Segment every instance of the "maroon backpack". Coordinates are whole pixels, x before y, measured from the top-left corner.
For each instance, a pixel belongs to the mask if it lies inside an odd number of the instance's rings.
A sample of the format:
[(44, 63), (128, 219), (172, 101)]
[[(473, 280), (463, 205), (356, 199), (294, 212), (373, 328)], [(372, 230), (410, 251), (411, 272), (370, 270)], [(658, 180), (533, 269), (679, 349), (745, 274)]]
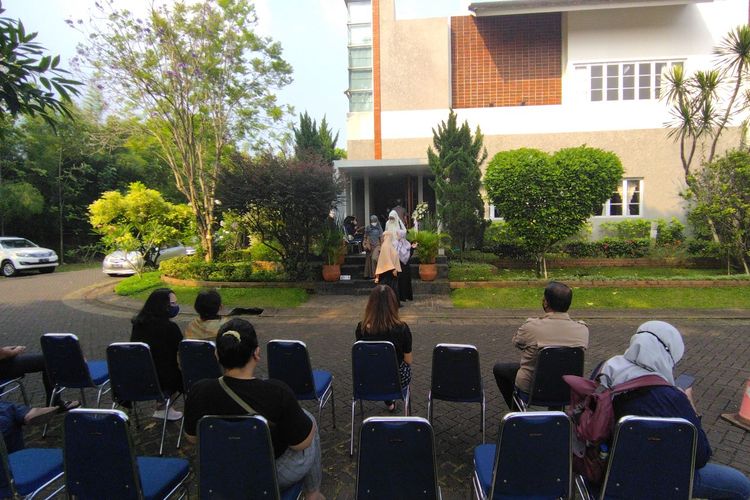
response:
[(608, 446), (616, 424), (613, 405), (613, 397), (620, 393), (648, 386), (670, 386), (668, 382), (656, 375), (647, 375), (639, 377), (611, 388), (606, 387), (597, 381), (573, 375), (564, 375), (563, 379), (571, 388), (571, 400), (566, 412), (571, 418), (575, 435), (573, 445), (573, 471), (582, 475), (588, 480), (596, 484), (601, 484), (606, 470), (609, 448), (603, 449), (602, 445)]

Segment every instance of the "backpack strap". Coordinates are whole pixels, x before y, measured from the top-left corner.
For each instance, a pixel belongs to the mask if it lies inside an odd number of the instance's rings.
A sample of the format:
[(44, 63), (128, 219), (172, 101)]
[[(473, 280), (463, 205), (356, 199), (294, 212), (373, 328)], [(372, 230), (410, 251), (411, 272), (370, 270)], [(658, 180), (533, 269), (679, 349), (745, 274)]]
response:
[(644, 387), (655, 386), (673, 386), (671, 384), (661, 377), (657, 375), (645, 375), (623, 383), (611, 388), (612, 395)]
[(258, 414), (258, 412), (252, 408), (249, 404), (242, 399), (240, 397), (237, 393), (230, 388), (228, 386), (224, 380), (224, 376), (218, 378), (219, 383), (223, 390), (241, 407), (250, 414), (253, 415)]

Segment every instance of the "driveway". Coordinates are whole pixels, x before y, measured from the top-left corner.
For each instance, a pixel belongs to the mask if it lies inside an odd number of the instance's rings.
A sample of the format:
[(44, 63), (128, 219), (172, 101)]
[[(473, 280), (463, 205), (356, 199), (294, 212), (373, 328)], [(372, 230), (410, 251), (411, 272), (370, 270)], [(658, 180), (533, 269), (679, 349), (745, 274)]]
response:
[[(38, 337), (45, 332), (74, 332), (79, 336), (89, 359), (102, 359), (108, 343), (129, 339), (129, 319), (138, 304), (113, 297), (108, 286), (81, 293), (81, 289), (98, 283), (113, 284), (118, 280), (104, 276), (98, 269), (0, 280), (0, 334), (5, 344), (27, 344), (31, 350), (38, 350)], [(332, 427), (330, 409), (326, 408), (320, 423), (324, 470), (323, 491), (329, 498), (353, 498), (357, 461), (348, 457), (350, 424), (351, 380), (350, 352), (356, 324), (364, 309), (366, 297), (330, 297), (318, 296), (294, 311), (268, 311), (261, 316), (248, 318), (255, 325), (262, 343), (273, 338), (294, 338), (306, 341), (314, 366), (329, 369), (335, 376), (337, 428)], [(719, 418), (720, 413), (737, 412), (744, 382), (750, 375), (750, 320), (719, 314), (703, 319), (699, 311), (663, 311), (685, 336), (686, 354), (677, 371), (696, 374), (695, 394), (713, 448), (715, 461), (732, 465), (750, 475), (750, 434), (734, 427)], [(506, 410), (492, 377), (491, 366), (497, 360), (516, 360), (518, 355), (509, 343), (525, 312), (492, 313), (485, 311), (453, 310), (444, 298), (425, 297), (405, 307), (402, 314), (411, 327), (414, 337), (414, 360), (412, 390), (412, 415), (426, 416), (426, 398), (429, 387), (432, 348), (439, 342), (472, 343), (479, 348), (487, 400), (487, 440), (496, 440), (498, 420)], [(472, 449), (481, 441), (478, 406), (436, 402), (434, 424), (439, 476), (444, 498), (471, 498)], [(598, 361), (623, 351), (638, 324), (647, 319), (659, 319), (659, 313), (611, 312), (584, 317), (572, 310), (573, 317), (588, 320), (592, 342), (586, 356), (586, 370), (591, 369)], [(144, 427), (136, 432), (139, 453), (152, 454), (158, 449), (158, 427), (155, 420), (146, 417)], [(42, 441), (37, 430), (28, 433), (27, 443), (53, 447), (61, 444), (59, 424), (46, 440)], [(174, 450), (179, 425), (170, 423), (165, 450), (168, 455), (191, 455), (190, 450)], [(30, 378), (27, 383), (39, 405), (43, 394), (38, 379)], [(385, 414), (383, 404), (366, 404), (366, 416)], [(182, 304), (182, 312), (178, 318), (183, 325), (192, 318), (190, 304)], [(261, 373), (266, 367), (261, 360)]]

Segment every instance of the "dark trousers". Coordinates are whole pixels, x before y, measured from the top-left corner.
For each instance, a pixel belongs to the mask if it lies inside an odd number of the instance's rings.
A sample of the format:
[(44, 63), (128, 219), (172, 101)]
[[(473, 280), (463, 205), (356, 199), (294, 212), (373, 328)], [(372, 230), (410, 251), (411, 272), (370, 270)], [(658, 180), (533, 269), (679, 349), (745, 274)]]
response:
[(41, 372), (46, 395), (45, 407), (49, 403), (52, 390), (52, 387), (46, 373), (46, 369), (43, 354), (23, 353), (13, 357), (0, 360), (0, 379), (7, 379), (19, 377), (28, 373), (34, 373)]
[(520, 363), (496, 363), (493, 367), (493, 373), (498, 387), (510, 411), (519, 411), (519, 408), (513, 403), (513, 395), (515, 387), (515, 381), (516, 375), (520, 367)]

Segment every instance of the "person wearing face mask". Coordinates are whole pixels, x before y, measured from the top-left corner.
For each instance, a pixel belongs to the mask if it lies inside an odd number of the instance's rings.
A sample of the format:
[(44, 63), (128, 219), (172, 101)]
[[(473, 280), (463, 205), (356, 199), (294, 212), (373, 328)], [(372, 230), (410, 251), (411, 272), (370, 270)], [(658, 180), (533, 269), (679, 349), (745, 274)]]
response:
[(669, 385), (643, 387), (617, 395), (612, 401), (616, 420), (627, 415), (654, 417), (679, 417), (689, 421), (696, 427), (697, 435), (693, 489), (693, 497), (711, 499), (733, 499), (744, 500), (750, 498), (750, 480), (738, 470), (725, 465), (709, 462), (712, 452), (706, 434), (701, 425), (701, 417), (696, 408), (691, 388), (683, 390), (676, 386), (673, 372), (675, 365), (683, 358), (685, 347), (680, 332), (671, 324), (661, 321), (649, 321), (640, 325), (632, 337), (628, 348), (623, 355), (614, 356), (603, 364), (599, 377), (602, 384), (611, 387), (621, 384), (645, 375), (657, 375), (666, 381)]
[[(142, 342), (149, 345), (161, 388), (163, 392), (170, 395), (183, 391), (182, 377), (178, 361), (178, 348), (183, 336), (179, 326), (171, 320), (179, 313), (179, 307), (176, 296), (173, 291), (167, 288), (160, 288), (152, 292), (137, 315), (131, 320), (132, 324), (131, 342)], [(169, 407), (168, 420), (178, 420), (182, 417), (182, 413)], [(164, 418), (164, 408), (159, 406), (154, 414), (154, 418)]]
[(381, 248), (381, 243), (383, 235), (383, 231), (378, 218), (376, 215), (370, 215), (370, 223), (365, 229), (365, 235), (363, 244), (366, 254), (364, 273), (364, 278), (374, 278), (378, 259)]

